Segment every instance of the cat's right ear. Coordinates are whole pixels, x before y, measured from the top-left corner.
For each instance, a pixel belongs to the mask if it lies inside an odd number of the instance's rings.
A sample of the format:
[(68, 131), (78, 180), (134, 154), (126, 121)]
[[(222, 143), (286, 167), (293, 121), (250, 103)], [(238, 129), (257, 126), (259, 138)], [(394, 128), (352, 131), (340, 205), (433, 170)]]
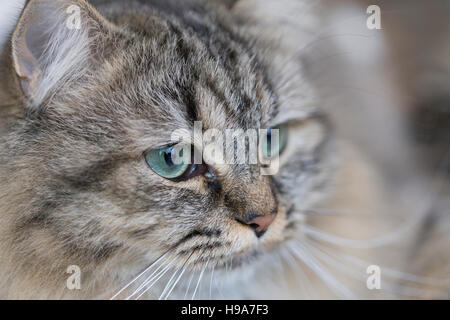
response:
[(81, 77), (92, 55), (97, 40), (107, 31), (110, 26), (107, 21), (100, 16), (97, 11), (83, 0), (30, 0), (24, 10), (12, 37), (12, 52), (13, 66), (23, 92), (26, 97), (36, 103), (43, 101), (47, 96), (56, 90), (59, 86)]

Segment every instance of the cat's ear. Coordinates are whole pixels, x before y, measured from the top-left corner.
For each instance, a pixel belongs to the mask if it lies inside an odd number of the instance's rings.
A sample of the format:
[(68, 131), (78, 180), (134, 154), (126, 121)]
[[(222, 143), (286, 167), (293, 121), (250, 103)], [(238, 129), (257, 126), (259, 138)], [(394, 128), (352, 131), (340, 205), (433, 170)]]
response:
[(100, 34), (105, 32), (109, 25), (95, 10), (83, 0), (31, 0), (24, 9), (12, 37), (12, 54), (14, 70), (18, 77), (22, 90), (26, 97), (37, 102), (42, 99), (57, 86), (75, 77), (79, 77), (92, 54), (92, 46)]

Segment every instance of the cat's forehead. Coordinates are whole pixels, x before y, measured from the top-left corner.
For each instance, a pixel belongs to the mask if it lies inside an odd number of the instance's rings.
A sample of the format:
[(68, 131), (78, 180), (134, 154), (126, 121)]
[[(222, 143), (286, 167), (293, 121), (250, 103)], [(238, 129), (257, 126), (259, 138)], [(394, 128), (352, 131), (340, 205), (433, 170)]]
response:
[[(206, 128), (224, 128), (228, 127), (251, 128), (256, 128), (269, 125), (271, 120), (276, 116), (278, 103), (276, 94), (265, 67), (256, 54), (250, 51), (229, 53), (224, 55), (214, 54), (211, 49), (199, 43), (195, 43), (195, 39), (182, 40), (170, 37), (164, 44), (154, 40), (144, 40), (128, 53), (127, 63), (122, 69), (122, 75), (117, 75), (123, 79), (132, 79), (131, 89), (129, 83), (122, 87), (129, 92), (132, 91), (139, 99), (142, 108), (147, 108), (150, 117), (172, 121), (174, 125), (183, 126), (188, 123), (192, 125), (194, 121), (202, 121)], [(161, 120), (158, 124), (164, 125)]]

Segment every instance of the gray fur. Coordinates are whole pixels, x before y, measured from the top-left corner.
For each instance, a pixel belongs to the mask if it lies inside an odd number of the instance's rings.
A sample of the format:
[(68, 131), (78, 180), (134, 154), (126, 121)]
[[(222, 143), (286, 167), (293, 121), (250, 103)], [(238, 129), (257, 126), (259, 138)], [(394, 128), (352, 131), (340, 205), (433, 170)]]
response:
[[(241, 243), (231, 239), (236, 232), (249, 233), (233, 220), (234, 213), (242, 209), (251, 210), (274, 210), (272, 202), (281, 202), (279, 210), (292, 206), (291, 201), (302, 201), (297, 195), (281, 192), (301, 183), (297, 190), (306, 196), (320, 181), (320, 158), (307, 171), (301, 166), (290, 168), (298, 179), (283, 179), (283, 173), (278, 177), (263, 177), (248, 165), (230, 166), (226, 172), (216, 171), (220, 189), (202, 190), (202, 177), (188, 183), (170, 183), (155, 175), (143, 162), (142, 152), (167, 142), (174, 129), (193, 129), (193, 121), (203, 121), (204, 128), (231, 129), (266, 128), (278, 124), (274, 122), (283, 105), (279, 96), (286, 93), (276, 87), (283, 72), (268, 63), (277, 53), (267, 54), (270, 49), (263, 41), (246, 33), (241, 21), (224, 6), (202, 1), (169, 2), (165, 1), (127, 1), (125, 7), (122, 1), (92, 1), (98, 11), (109, 20), (108, 25), (91, 13), (84, 13), (83, 29), (65, 35), (54, 29), (52, 38), (55, 55), (62, 54), (61, 59), (44, 55), (40, 62), (45, 68), (57, 70), (61, 75), (56, 77), (44, 69), (41, 80), (30, 99), (19, 95), (10, 99), (20, 99), (13, 108), (15, 117), (1, 138), (1, 216), (9, 222), (1, 233), (4, 238), (2, 254), (10, 254), (15, 267), (2, 269), (2, 279), (18, 279), (34, 270), (30, 277), (44, 282), (49, 268), (61, 275), (68, 265), (77, 264), (87, 276), (85, 281), (108, 283), (127, 264), (131, 270), (142, 268), (151, 260), (141, 259), (144, 255), (155, 257), (170, 249), (180, 262), (192, 255), (188, 265), (194, 270), (205, 260), (214, 259), (218, 269), (234, 256), (236, 260), (250, 251), (255, 240), (250, 232)], [(14, 281), (2, 287), (4, 297), (20, 297), (20, 284)], [(44, 287), (29, 294), (33, 296), (45, 295), (52, 286), (49, 281)], [(55, 7), (62, 6), (54, 19), (60, 19), (68, 2), (57, 1)], [(56, 286), (58, 294), (67, 295), (61, 281)], [(15, 93), (20, 90), (15, 79), (2, 86), (16, 85)], [(106, 265), (108, 270), (104, 279), (98, 274)], [(88, 297), (99, 293), (93, 289), (83, 293)], [(277, 243), (288, 234), (276, 235)], [(127, 279), (129, 273), (119, 274), (119, 278)], [(25, 250), (26, 256), (16, 255)], [(53, 23), (57, 28), (61, 21)], [(298, 158), (309, 156), (298, 154)]]

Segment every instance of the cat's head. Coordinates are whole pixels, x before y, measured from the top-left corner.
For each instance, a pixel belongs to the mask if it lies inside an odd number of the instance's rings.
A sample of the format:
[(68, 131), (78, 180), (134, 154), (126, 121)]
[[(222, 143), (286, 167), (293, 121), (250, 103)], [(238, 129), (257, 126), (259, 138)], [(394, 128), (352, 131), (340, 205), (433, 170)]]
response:
[[(129, 265), (139, 269), (165, 253), (175, 265), (199, 270), (207, 262), (222, 269), (231, 261), (243, 268), (252, 263), (254, 257), (269, 252), (297, 234), (305, 210), (321, 196), (328, 175), (326, 154), (327, 126), (315, 107), (313, 94), (302, 75), (301, 63), (282, 50), (246, 33), (244, 22), (231, 10), (220, 8), (212, 13), (204, 7), (196, 6), (177, 17), (168, 9), (156, 11), (132, 2), (106, 10), (108, 20), (83, 1), (58, 1), (34, 0), (28, 4), (12, 37), (11, 66), (17, 89), (21, 91), (22, 108), (9, 128), (2, 157), (2, 195), (7, 201), (10, 240), (16, 250), (26, 250), (33, 259), (27, 262), (28, 266), (63, 268), (72, 263), (93, 272), (96, 267), (108, 265), (108, 270)], [(280, 165), (272, 174), (265, 174), (263, 169), (272, 166), (262, 163), (210, 163), (200, 156), (201, 164), (177, 165), (170, 160), (171, 147), (186, 144), (201, 152), (205, 146), (195, 134), (178, 135), (179, 142), (173, 142), (174, 132), (194, 133), (194, 121), (201, 122), (201, 133), (215, 129), (219, 134), (227, 129), (238, 130), (280, 128), (279, 156), (271, 161)], [(261, 134), (257, 144), (259, 159), (264, 151), (267, 135)], [(223, 141), (215, 139), (208, 145), (223, 147)], [(245, 150), (252, 148), (247, 142)]]

